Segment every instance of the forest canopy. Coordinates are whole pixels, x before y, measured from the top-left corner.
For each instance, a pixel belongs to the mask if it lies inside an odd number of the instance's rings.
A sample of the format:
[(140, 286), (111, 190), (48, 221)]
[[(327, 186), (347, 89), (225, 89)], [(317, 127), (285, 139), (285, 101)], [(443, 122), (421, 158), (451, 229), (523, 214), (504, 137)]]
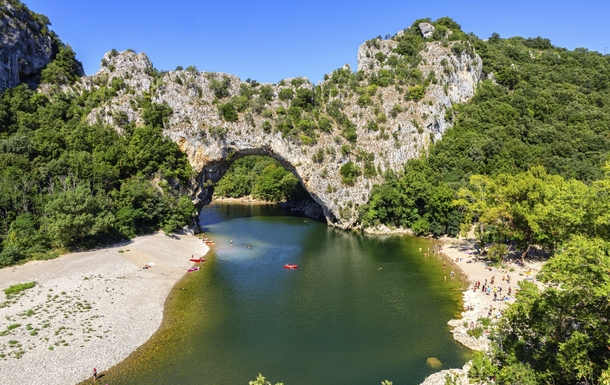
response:
[(302, 187), (295, 175), (288, 171), (276, 160), (272, 158), (263, 156), (247, 156), (233, 162), (226, 174), (215, 186), (214, 190), (214, 194), (221, 197), (230, 197), (237, 198), (251, 195), (253, 197), (260, 200), (277, 202), (289, 200), (299, 194), (304, 193)]
[[(177, 230), (192, 222), (195, 209), (187, 193), (192, 170), (185, 156), (175, 143), (162, 135), (162, 120), (157, 119), (140, 126), (128, 125), (121, 136), (113, 128), (100, 124), (87, 124), (85, 118), (87, 113), (108, 90), (104, 87), (95, 92), (78, 94), (57, 93), (50, 96), (28, 89), (25, 85), (6, 90), (0, 96), (0, 266), (12, 264), (26, 258), (47, 258), (59, 250), (106, 244), (161, 228), (168, 233)], [(143, 102), (144, 115), (153, 115), (159, 108), (152, 104)]]

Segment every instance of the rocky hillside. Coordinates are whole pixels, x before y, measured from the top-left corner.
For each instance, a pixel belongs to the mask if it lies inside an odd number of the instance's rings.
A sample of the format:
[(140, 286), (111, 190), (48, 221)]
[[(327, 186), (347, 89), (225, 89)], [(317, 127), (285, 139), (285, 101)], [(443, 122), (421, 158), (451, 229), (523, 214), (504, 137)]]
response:
[(49, 21), (44, 15), (36, 14), (30, 11), (22, 4), (17, 1), (1, 0), (0, 6), (0, 92), (8, 88), (12, 88), (23, 82), (31, 82), (52, 59), (52, 41), (51, 34), (48, 29)]
[(260, 84), (249, 79), (244, 81), (230, 74), (202, 72), (193, 67), (182, 70), (158, 72), (144, 53), (109, 51), (102, 60), (100, 70), (93, 76), (84, 78), (70, 89), (78, 92), (109, 90), (108, 99), (88, 114), (89, 122), (110, 124), (120, 131), (132, 124), (141, 124), (145, 119), (141, 113), (143, 104), (152, 103), (157, 107), (158, 119), (164, 119), (165, 133), (185, 152), (197, 173), (194, 196), (200, 206), (211, 201), (214, 183), (221, 179), (233, 159), (252, 154), (267, 155), (277, 159), (297, 176), (310, 194), (322, 207), (328, 223), (343, 228), (353, 227), (359, 206), (368, 201), (372, 185), (379, 182), (386, 170), (400, 171), (407, 160), (418, 156), (427, 149), (428, 144), (439, 139), (450, 124), (453, 104), (469, 101), (482, 74), (482, 61), (470, 44), (457, 39), (462, 32), (421, 22), (398, 33), (389, 40), (378, 38), (367, 41), (358, 48), (358, 72), (352, 72), (348, 65), (326, 76), (324, 81), (315, 86), (305, 78), (286, 79), (274, 84)]

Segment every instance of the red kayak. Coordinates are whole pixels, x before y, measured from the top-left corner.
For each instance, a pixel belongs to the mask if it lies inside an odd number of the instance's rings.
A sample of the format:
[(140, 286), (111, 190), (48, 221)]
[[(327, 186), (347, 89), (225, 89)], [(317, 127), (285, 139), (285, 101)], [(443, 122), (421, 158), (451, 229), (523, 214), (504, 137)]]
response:
[(193, 262), (199, 263), (201, 262), (205, 262), (205, 259), (201, 258), (191, 258), (190, 261)]
[(289, 269), (295, 269), (299, 266), (295, 264), (286, 264), (285, 263), (284, 268)]

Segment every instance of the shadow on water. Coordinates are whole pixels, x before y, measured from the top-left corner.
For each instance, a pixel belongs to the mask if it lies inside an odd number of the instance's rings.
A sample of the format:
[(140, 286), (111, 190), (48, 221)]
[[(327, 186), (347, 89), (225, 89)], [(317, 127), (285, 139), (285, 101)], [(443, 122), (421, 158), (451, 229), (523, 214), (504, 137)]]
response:
[[(425, 364), (427, 357), (438, 357), (445, 367), (461, 367), (470, 356), (469, 352), (454, 341), (446, 323), (461, 309), (459, 283), (443, 281), (442, 259), (424, 257), (418, 250), (433, 247), (429, 240), (410, 237), (378, 237), (340, 231), (303, 218), (287, 216), (280, 210), (266, 206), (219, 205), (204, 208), (200, 217), (205, 234), (216, 242), (201, 270), (185, 276), (171, 292), (167, 300), (163, 324), (153, 338), (122, 363), (106, 372), (107, 384), (196, 384), (225, 385), (246, 384), (262, 372), (272, 383), (299, 384), (377, 384), (386, 378), (396, 384), (417, 384), (434, 371)], [(289, 270), (282, 268), (285, 263), (297, 264), (299, 269)]]

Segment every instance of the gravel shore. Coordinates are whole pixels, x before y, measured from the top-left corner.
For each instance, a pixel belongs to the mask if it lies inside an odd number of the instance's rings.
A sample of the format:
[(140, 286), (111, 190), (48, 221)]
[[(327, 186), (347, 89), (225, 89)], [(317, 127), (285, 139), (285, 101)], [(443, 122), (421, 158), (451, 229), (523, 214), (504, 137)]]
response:
[[(0, 269), (0, 290), (15, 284), (36, 281), (36, 286), (9, 298), (0, 291), (0, 381), (4, 384), (36, 384), (61, 385), (78, 383), (91, 376), (94, 367), (101, 373), (120, 362), (149, 339), (161, 324), (166, 297), (171, 289), (193, 264), (189, 259), (193, 255), (197, 257), (205, 255), (209, 248), (194, 236), (178, 236), (170, 237), (158, 233), (153, 235), (138, 237), (126, 243), (103, 249), (69, 254), (50, 261), (33, 261), (21, 266)], [(153, 265), (148, 269), (142, 269), (147, 264)]]
[[(487, 351), (490, 341), (485, 333), (479, 339), (469, 335), (468, 331), (472, 326), (485, 328), (480, 319), (490, 318), (494, 323), (499, 319), (503, 310), (515, 300), (515, 290), (518, 286), (518, 282), (526, 279), (536, 282), (536, 275), (542, 267), (542, 262), (538, 261), (526, 260), (524, 266), (520, 266), (513, 262), (505, 265), (505, 268), (492, 268), (482, 261), (477, 261), (477, 254), (474, 241), (450, 239), (444, 239), (441, 254), (447, 259), (445, 268), (447, 279), (450, 279), (452, 270), (457, 280), (461, 274), (467, 288), (463, 293), (464, 310), (460, 319), (449, 320), (448, 324), (452, 329), (452, 333), (456, 341), (475, 351)], [(442, 370), (428, 377), (421, 385), (446, 385), (448, 376), (456, 384), (463, 385), (470, 384), (467, 375), (470, 368), (470, 361), (462, 368)], [(502, 292), (498, 296), (498, 300), (494, 301), (493, 290), (489, 295), (484, 293), (480, 289), (474, 290), (474, 282), (481, 281), (481, 288), (487, 279), (487, 284), (491, 283), (492, 277), (494, 277), (494, 283), (491, 287), (502, 288)], [(505, 279), (508, 275), (511, 279), (510, 283)], [(511, 295), (508, 295), (508, 287), (511, 287)], [(491, 306), (491, 318), (489, 315)]]

